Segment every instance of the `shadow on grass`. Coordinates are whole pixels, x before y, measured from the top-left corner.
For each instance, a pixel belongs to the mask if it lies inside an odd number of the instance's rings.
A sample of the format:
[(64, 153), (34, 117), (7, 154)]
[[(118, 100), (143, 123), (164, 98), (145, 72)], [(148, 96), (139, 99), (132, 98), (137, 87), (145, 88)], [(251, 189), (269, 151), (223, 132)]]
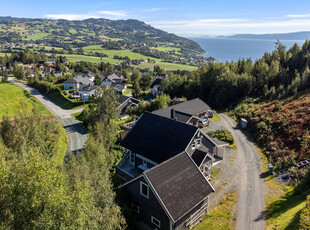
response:
[[(285, 196), (269, 204), (269, 205), (266, 210), (266, 219), (276, 218), (278, 217), (289, 210), (292, 209), (300, 204), (306, 200), (307, 193), (308, 195), (310, 191), (308, 190), (303, 191), (302, 193), (298, 193), (293, 190), (294, 191), (287, 192)], [(294, 221), (289, 225), (296, 223), (296, 218), (299, 218), (298, 212), (294, 217)]]

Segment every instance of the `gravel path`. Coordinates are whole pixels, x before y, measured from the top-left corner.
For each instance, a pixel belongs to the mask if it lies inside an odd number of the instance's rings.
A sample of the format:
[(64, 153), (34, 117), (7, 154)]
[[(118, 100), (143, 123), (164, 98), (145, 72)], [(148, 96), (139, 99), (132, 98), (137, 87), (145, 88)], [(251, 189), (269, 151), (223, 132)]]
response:
[(265, 189), (262, 178), (260, 177), (261, 173), (261, 160), (255, 147), (239, 129), (235, 128), (236, 126), (233, 120), (224, 114), (219, 114), (223, 127), (230, 131), (234, 137), (237, 148), (237, 153), (234, 160), (229, 169), (224, 171), (223, 176), (228, 178), (227, 186), (221, 192), (228, 192), (231, 188), (238, 192), (239, 197), (237, 206), (236, 215), (237, 220), (236, 227), (237, 229), (246, 230), (258, 230), (265, 229), (264, 211), (265, 205), (264, 197), (265, 195)]
[(45, 96), (40, 93), (39, 91), (34, 88), (19, 82), (13, 80), (13, 79), (9, 78), (9, 81), (25, 89), (35, 96), (38, 100), (56, 116), (62, 124), (66, 131), (67, 132), (69, 144), (67, 149), (75, 153), (84, 149), (84, 145), (87, 139), (87, 134), (83, 127), (78, 123), (72, 115), (73, 113), (82, 112), (83, 108), (71, 110), (65, 110), (60, 107)]

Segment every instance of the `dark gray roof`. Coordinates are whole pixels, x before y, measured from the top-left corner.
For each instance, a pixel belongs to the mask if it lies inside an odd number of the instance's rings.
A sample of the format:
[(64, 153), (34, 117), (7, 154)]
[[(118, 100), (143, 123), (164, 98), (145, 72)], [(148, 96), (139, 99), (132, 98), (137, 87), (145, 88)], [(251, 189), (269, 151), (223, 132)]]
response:
[(207, 154), (207, 153), (202, 151), (198, 149), (196, 149), (192, 155), (192, 158), (194, 162), (195, 162), (198, 167), (200, 167), (201, 164)]
[(81, 85), (78, 90), (79, 91), (84, 91), (85, 93), (85, 91), (89, 92), (95, 90), (97, 86), (93, 85)]
[(183, 152), (176, 156), (144, 172), (144, 174), (152, 185), (160, 199), (175, 222), (192, 210), (195, 206), (208, 197), (214, 190), (213, 188), (190, 158), (187, 153)]
[(157, 163), (160, 163), (170, 158), (183, 151), (184, 151), (198, 129), (198, 128), (193, 126), (170, 119), (156, 115), (151, 113), (145, 112), (140, 118), (130, 132), (126, 136), (121, 143), (122, 146), (136, 153), (138, 153)]
[(201, 113), (211, 109), (207, 104), (200, 99), (198, 98), (196, 98), (196, 99), (170, 106), (163, 109), (157, 110), (152, 113), (165, 117), (170, 118), (171, 116), (171, 109), (173, 109), (176, 111), (184, 113), (190, 115), (197, 115)]
[(149, 87), (152, 88), (157, 85), (161, 85), (160, 84), (162, 80), (163, 79), (157, 78), (153, 81), (153, 82), (151, 86)]

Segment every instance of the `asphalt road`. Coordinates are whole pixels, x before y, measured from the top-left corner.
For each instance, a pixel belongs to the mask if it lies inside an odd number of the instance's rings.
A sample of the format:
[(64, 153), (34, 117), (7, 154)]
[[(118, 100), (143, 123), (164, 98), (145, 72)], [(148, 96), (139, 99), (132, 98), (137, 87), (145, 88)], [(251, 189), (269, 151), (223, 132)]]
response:
[(264, 216), (265, 202), (264, 198), (265, 194), (265, 189), (261, 175), (262, 174), (260, 157), (255, 147), (241, 131), (236, 126), (235, 122), (231, 118), (224, 114), (219, 114), (222, 123), (225, 128), (231, 132), (235, 140), (237, 147), (237, 155), (234, 164), (236, 164), (230, 178), (236, 186), (239, 196), (236, 214), (237, 219), (236, 228), (242, 230), (260, 230), (265, 229), (265, 221)]
[(53, 102), (48, 98), (40, 93), (39, 91), (34, 88), (16, 81), (9, 79), (9, 81), (27, 90), (32, 94), (47, 108), (57, 117), (65, 129), (67, 133), (68, 137), (68, 149), (74, 153), (75, 153), (84, 149), (84, 145), (87, 139), (87, 134), (83, 127), (76, 121), (72, 114), (82, 111), (84, 109), (65, 110)]

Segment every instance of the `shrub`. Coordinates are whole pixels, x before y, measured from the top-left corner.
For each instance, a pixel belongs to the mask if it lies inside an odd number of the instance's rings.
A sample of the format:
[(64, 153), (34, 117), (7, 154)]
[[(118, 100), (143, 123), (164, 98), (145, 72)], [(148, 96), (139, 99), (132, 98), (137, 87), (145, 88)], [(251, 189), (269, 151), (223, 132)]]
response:
[(230, 145), (234, 144), (234, 139), (232, 135), (228, 130), (221, 129), (219, 130), (214, 131), (210, 131), (206, 134), (213, 138), (229, 143)]

